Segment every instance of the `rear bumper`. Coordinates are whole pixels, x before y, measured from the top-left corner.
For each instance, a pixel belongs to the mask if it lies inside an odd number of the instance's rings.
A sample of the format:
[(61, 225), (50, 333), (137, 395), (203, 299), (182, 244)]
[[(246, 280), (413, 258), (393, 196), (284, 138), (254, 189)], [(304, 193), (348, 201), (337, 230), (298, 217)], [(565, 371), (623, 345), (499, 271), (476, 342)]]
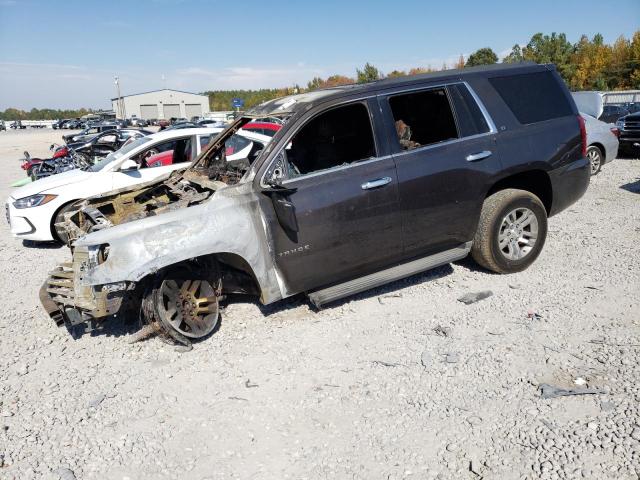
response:
[(553, 199), (551, 210), (549, 216), (555, 215), (565, 209), (578, 200), (583, 196), (587, 189), (589, 184), (591, 175), (590, 170), (590, 162), (584, 157), (569, 164), (549, 172), (552, 186)]
[(633, 144), (640, 144), (640, 132), (635, 132), (632, 134), (626, 133), (626, 134), (622, 132), (619, 139), (620, 146), (630, 147), (637, 146)]

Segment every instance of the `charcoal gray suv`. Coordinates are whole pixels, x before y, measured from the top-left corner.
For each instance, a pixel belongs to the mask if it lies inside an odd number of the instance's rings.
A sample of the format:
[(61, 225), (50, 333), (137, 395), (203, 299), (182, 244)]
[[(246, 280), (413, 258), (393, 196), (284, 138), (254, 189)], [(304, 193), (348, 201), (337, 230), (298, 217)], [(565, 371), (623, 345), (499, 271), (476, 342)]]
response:
[[(188, 169), (156, 182), (79, 202), (62, 223), (72, 243), (73, 260), (56, 268), (44, 285), (40, 295), (47, 312), (60, 324), (75, 330), (101, 329), (114, 313), (137, 316), (180, 342), (208, 335), (218, 324), (220, 303), (231, 294), (256, 295), (264, 305), (304, 292), (318, 308), (331, 301), (465, 257), (469, 252), (481, 266), (500, 274), (525, 270), (539, 255), (547, 236), (547, 220), (579, 199), (588, 187), (590, 174), (584, 122), (563, 82), (552, 65), (518, 64), (446, 71), (310, 92), (266, 102), (250, 111), (216, 137)], [(263, 150), (242, 146), (248, 155), (240, 161), (227, 162), (232, 134), (254, 118), (278, 117), (284, 125)]]

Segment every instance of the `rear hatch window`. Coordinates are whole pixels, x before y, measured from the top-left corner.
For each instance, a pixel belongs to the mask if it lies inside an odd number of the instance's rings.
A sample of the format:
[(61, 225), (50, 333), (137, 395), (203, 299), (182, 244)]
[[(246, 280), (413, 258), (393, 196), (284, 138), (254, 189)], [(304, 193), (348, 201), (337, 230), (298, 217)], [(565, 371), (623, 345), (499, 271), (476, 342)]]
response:
[(533, 73), (489, 78), (489, 81), (511, 110), (521, 124), (529, 124), (566, 116), (573, 115), (573, 110), (568, 98), (559, 82), (551, 72), (539, 72)]

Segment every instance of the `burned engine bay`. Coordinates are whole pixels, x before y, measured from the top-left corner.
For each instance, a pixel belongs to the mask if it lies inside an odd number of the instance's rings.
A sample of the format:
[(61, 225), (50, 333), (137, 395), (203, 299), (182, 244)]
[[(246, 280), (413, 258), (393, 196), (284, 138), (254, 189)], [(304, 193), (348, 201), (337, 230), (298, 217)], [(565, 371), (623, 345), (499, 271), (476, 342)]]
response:
[(243, 125), (252, 119), (240, 118), (218, 136), (185, 171), (175, 171), (166, 179), (141, 186), (117, 191), (105, 196), (95, 197), (78, 202), (70, 212), (66, 214), (62, 226), (68, 234), (68, 245), (83, 235), (121, 224), (199, 204), (211, 197), (215, 191), (221, 188), (238, 183), (259, 155), (261, 150), (254, 148), (246, 159), (229, 163), (226, 158), (225, 142), (239, 130)]

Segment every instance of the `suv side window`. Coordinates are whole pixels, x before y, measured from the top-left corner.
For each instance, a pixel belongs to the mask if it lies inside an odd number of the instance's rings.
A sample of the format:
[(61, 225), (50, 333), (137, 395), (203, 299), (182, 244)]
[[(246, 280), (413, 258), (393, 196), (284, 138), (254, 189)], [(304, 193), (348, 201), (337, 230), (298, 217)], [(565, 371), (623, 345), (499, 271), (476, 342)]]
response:
[(294, 177), (366, 160), (376, 156), (376, 151), (374, 137), (368, 109), (364, 103), (360, 102), (338, 107), (321, 114), (311, 120), (298, 131), (291, 140), (290, 148), (286, 150), (287, 159), (289, 166), (289, 176)]
[(454, 117), (445, 88), (441, 87), (427, 90), (399, 94), (389, 97), (389, 103), (394, 119), (396, 132), (400, 147), (404, 150), (410, 150), (420, 147), (458, 138), (458, 133)]
[(465, 137), (489, 132), (490, 128), (485, 118), (476, 101), (469, 91), (466, 85), (462, 84), (454, 84), (449, 87), (450, 96), (455, 109), (457, 122), (461, 137)]
[(558, 81), (550, 71), (489, 78), (490, 83), (502, 98), (520, 123), (525, 125), (561, 117), (573, 115), (572, 107)]

